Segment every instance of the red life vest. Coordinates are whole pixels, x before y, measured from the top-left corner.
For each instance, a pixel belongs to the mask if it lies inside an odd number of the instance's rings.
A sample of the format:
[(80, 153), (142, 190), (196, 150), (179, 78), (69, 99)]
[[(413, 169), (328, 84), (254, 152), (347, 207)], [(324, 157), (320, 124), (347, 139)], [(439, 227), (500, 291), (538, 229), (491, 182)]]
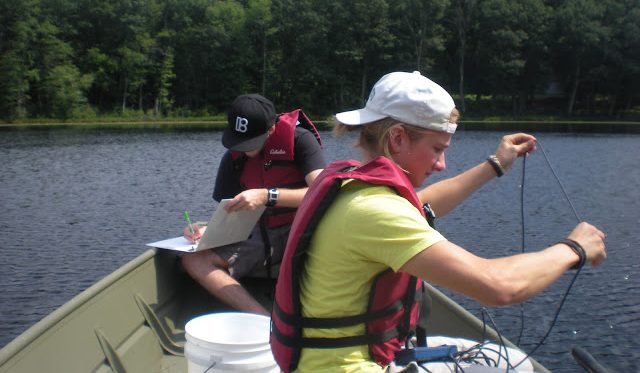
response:
[[(339, 191), (344, 179), (356, 179), (370, 184), (390, 186), (415, 206), (424, 215), (421, 203), (405, 173), (387, 158), (380, 157), (354, 170), (359, 163), (352, 161), (339, 161), (331, 164), (316, 178), (299, 207), (297, 217), (293, 223), (279, 273), (272, 316), (271, 348), (277, 363), (284, 372), (296, 370), (302, 348), (336, 348), (359, 345), (368, 345), (371, 358), (383, 367), (390, 363), (418, 321), (422, 294), (422, 281), (408, 274), (387, 269), (376, 276), (370, 289), (368, 308), (365, 314), (331, 318), (312, 318), (302, 317), (302, 306), (300, 300), (300, 280), (305, 264), (306, 253), (315, 228)], [(307, 338), (302, 336), (303, 328), (327, 328), (351, 326), (365, 323), (366, 334), (352, 337), (326, 338)]]
[[(244, 190), (264, 188), (301, 188), (307, 186), (305, 177), (295, 164), (294, 159), (294, 141), (295, 129), (297, 124), (313, 133), (318, 143), (322, 146), (321, 138), (315, 126), (300, 109), (280, 114), (275, 125), (275, 130), (267, 139), (260, 155), (253, 158), (246, 157), (244, 153), (232, 151), (232, 157), (235, 161), (240, 160), (242, 169), (240, 183)], [(291, 223), (295, 215), (296, 209), (288, 208), (269, 207), (266, 211), (267, 226), (271, 228)]]

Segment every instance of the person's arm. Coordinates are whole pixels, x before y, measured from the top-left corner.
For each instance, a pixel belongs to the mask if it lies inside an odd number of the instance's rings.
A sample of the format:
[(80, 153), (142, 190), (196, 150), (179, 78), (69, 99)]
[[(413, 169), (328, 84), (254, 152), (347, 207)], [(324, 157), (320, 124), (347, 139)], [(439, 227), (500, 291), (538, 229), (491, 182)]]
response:
[(215, 201), (219, 202), (223, 199), (232, 198), (243, 190), (242, 186), (240, 184), (240, 172), (235, 167), (234, 163), (239, 162), (244, 162), (244, 158), (234, 160), (230, 151), (226, 151), (220, 161), (216, 178), (215, 180), (215, 184), (212, 196)]
[[(225, 207), (228, 212), (247, 210), (254, 210), (260, 206), (266, 205), (268, 198), (268, 188), (261, 188), (259, 189), (252, 189), (246, 190), (234, 197)], [(321, 172), (322, 168), (310, 172), (305, 177), (307, 187), (292, 189), (282, 188), (278, 188), (278, 198), (275, 206), (280, 207), (286, 207), (295, 208), (299, 206), (309, 186)]]
[[(442, 217), (455, 208), (473, 193), (497, 176), (496, 172), (488, 161), (485, 161), (480, 164), (454, 177), (437, 182), (417, 192), (418, 196), (423, 203), (429, 202), (437, 217)], [(521, 133), (504, 136), (497, 149), (495, 154), (505, 172), (510, 169), (515, 159), (528, 153), (534, 150), (536, 141), (534, 137), (530, 135)]]
[[(475, 299), (484, 304), (495, 306), (500, 306), (521, 302), (534, 296), (546, 288), (570, 268), (580, 261), (580, 257), (566, 244), (555, 244), (541, 251), (491, 259), (481, 258), (448, 241), (441, 241), (427, 248), (405, 263), (400, 270)], [(579, 223), (568, 237), (580, 243), (585, 250), (587, 260), (596, 266), (606, 259), (604, 240), (604, 233), (588, 223)]]
[[(295, 163), (298, 168), (305, 176), (306, 187), (292, 189), (282, 188), (278, 188), (278, 198), (275, 206), (282, 207), (297, 208), (300, 204), (309, 186), (322, 171), (326, 164), (323, 151), (318, 143), (312, 133), (305, 129), (297, 128), (296, 132), (294, 153)], [(252, 210), (267, 203), (268, 197), (268, 188), (246, 190), (238, 195), (227, 205), (228, 212), (251, 209)]]
[[(305, 176), (305, 180), (307, 185), (306, 187), (296, 189), (292, 189), (278, 188), (279, 193), (278, 200), (276, 204), (277, 207), (286, 207), (295, 208), (299, 206), (306, 193), (308, 189), (308, 186), (312, 184), (315, 179), (322, 171), (322, 169), (318, 169), (310, 172)], [(266, 195), (265, 196), (265, 204), (266, 202)], [(264, 189), (265, 193), (266, 193), (266, 189)]]

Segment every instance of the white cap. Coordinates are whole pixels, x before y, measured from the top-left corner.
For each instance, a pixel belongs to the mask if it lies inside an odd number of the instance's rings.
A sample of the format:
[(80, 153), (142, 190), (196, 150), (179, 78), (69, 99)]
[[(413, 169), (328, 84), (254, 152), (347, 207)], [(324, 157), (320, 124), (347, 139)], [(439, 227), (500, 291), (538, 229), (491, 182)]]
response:
[(393, 72), (385, 75), (376, 83), (372, 89), (365, 107), (361, 109), (338, 113), (335, 119), (346, 125), (361, 125), (390, 117), (400, 122), (440, 132), (455, 133), (458, 124), (448, 122), (455, 105), (452, 97), (439, 85), (415, 71), (411, 73), (403, 72)]

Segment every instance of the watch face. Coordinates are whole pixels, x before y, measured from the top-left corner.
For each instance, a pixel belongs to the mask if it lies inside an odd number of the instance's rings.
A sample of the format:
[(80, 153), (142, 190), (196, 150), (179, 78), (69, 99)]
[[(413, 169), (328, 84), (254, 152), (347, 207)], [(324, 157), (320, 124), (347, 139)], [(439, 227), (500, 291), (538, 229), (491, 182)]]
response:
[(268, 197), (267, 206), (272, 206), (276, 204), (278, 197), (278, 190), (274, 188), (268, 190)]

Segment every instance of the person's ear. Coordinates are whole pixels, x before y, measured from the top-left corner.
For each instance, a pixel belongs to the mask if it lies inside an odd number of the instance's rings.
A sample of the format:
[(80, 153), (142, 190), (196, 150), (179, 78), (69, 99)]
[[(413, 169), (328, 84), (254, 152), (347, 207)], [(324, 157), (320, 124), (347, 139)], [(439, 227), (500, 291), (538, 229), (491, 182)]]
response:
[(408, 140), (404, 127), (400, 124), (396, 124), (389, 129), (389, 140), (388, 138), (389, 145), (389, 149), (392, 154), (396, 154), (400, 152)]
[(267, 136), (271, 136), (275, 131), (276, 130), (276, 126), (274, 125), (270, 127), (267, 132)]

